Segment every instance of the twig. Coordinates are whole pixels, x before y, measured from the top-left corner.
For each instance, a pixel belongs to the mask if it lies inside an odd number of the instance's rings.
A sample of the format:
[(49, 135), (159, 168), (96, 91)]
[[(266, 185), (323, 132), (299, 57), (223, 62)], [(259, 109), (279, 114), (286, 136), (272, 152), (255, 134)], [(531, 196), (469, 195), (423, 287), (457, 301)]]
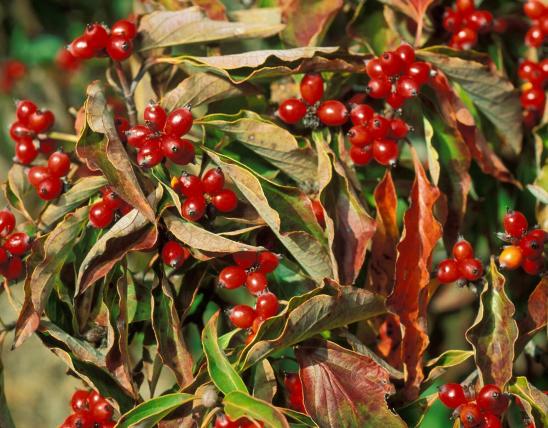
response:
[(70, 142), (76, 143), (78, 140), (78, 136), (70, 134), (59, 132), (50, 132), (48, 135), (49, 138), (56, 140)]
[(131, 126), (135, 126), (137, 123), (137, 117), (135, 104), (126, 75), (124, 71), (120, 62), (114, 61), (114, 66), (118, 79), (121, 85), (124, 99), (128, 113), (128, 118)]

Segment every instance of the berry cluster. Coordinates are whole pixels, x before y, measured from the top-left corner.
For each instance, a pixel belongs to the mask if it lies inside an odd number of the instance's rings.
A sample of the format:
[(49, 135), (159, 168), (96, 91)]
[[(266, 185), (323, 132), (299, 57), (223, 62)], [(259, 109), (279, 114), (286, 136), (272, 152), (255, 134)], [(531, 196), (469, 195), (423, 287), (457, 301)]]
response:
[[(41, 153), (48, 155), (52, 153), (55, 149), (55, 145), (54, 141), (44, 135), (53, 125), (55, 121), (55, 116), (50, 110), (39, 110), (34, 102), (27, 100), (22, 100), (17, 102), (16, 115), (17, 120), (11, 124), (9, 132), (11, 137), (16, 142), (15, 151), (17, 160), (22, 164), (27, 165), (31, 163)], [(38, 148), (35, 144), (35, 139), (38, 139)]]
[(68, 72), (72, 72), (78, 70), (81, 64), (81, 60), (73, 56), (67, 47), (62, 47), (57, 53), (55, 60), (56, 65), (61, 69)]
[(257, 252), (241, 252), (233, 254), (234, 265), (226, 267), (219, 273), (218, 280), (219, 284), (228, 289), (235, 289), (245, 285), (250, 293), (257, 296), (256, 304), (254, 309), (247, 305), (237, 305), (232, 308), (230, 312), (229, 317), (234, 326), (239, 328), (246, 329), (251, 328), (251, 332), (247, 338), (247, 342), (252, 340), (260, 325), (263, 321), (277, 314), (279, 306), (277, 297), (271, 292), (267, 291), (268, 282), (267, 278), (267, 274), (272, 272), (279, 266), (279, 260), (277, 255), (269, 251)]
[(524, 110), (523, 115), (524, 119), (524, 123), (527, 128), (531, 128), (539, 122), (543, 115), (546, 101), (546, 97), (544, 89), (545, 85), (548, 80), (548, 59), (544, 59), (539, 63), (529, 60), (523, 60), (520, 64), (518, 70), (518, 77), (524, 82), (520, 99), (521, 104)]
[(529, 0), (523, 5), (523, 10), (526, 16), (531, 19), (532, 24), (525, 36), (525, 43), (529, 46), (536, 48), (541, 48), (548, 36), (548, 7), (543, 4), (542, 0)]
[(452, 384), (446, 384), (439, 388), (439, 400), (447, 407), (454, 410), (454, 418), (459, 417), (463, 428), (502, 428), (501, 416), (507, 408), (509, 404), (509, 398), (496, 385), (490, 384), (484, 386), (476, 396), (469, 390), (465, 391), (461, 384), (450, 383)]
[(103, 56), (108, 55), (113, 61), (123, 61), (131, 56), (133, 49), (133, 40), (137, 34), (137, 29), (135, 23), (125, 18), (114, 23), (110, 29), (104, 25), (99, 23), (88, 24), (83, 34), (72, 41), (67, 48), (68, 53), (78, 60), (86, 60), (98, 56)]
[(77, 390), (73, 395), (71, 399), (71, 405), (73, 412), (61, 425), (60, 428), (113, 428), (115, 425), (113, 418), (114, 411), (109, 402), (96, 391)]
[(151, 103), (144, 110), (144, 125), (137, 125), (127, 130), (126, 135), (127, 143), (137, 149), (137, 162), (139, 166), (149, 168), (159, 164), (166, 157), (176, 164), (185, 165), (194, 161), (195, 150), (191, 140), (180, 138), (189, 132), (193, 123), (193, 118), (189, 108), (185, 107), (173, 110), (169, 115), (160, 105)]
[(304, 405), (303, 389), (300, 378), (298, 373), (286, 373), (284, 379), (284, 384), (288, 394), (288, 400), (290, 407), (302, 413), (306, 413)]
[(225, 178), (221, 168), (215, 168), (207, 171), (201, 179), (197, 176), (190, 174), (184, 172), (180, 178), (173, 177), (172, 182), (172, 187), (180, 194), (186, 197), (181, 207), (181, 213), (184, 218), (190, 221), (198, 221), (207, 213), (208, 217), (214, 218), (216, 212), (227, 213), (231, 212), (236, 209), (238, 202), (237, 196), (232, 190), (225, 188)]
[(542, 272), (544, 265), (544, 260), (543, 256), (544, 246), (548, 239), (548, 235), (543, 229), (532, 229), (528, 231), (528, 223), (526, 218), (520, 211), (509, 211), (505, 216), (503, 220), (504, 233), (498, 235), (502, 240), (510, 244), (503, 249), (499, 256), (499, 263), (502, 268), (513, 270), (521, 267), (528, 275), (537, 275)]
[(348, 131), (347, 135), (350, 143), (351, 143), (350, 156), (353, 162), (357, 165), (366, 165), (373, 159), (381, 165), (394, 165), (398, 157), (398, 149), (397, 140), (405, 138), (412, 129), (403, 119), (399, 118), (389, 119), (379, 114), (375, 114), (373, 109), (368, 104), (358, 104), (353, 107), (350, 113), (350, 117), (354, 126)]
[(20, 61), (12, 59), (8, 59), (0, 64), (0, 92), (7, 93), (11, 92), (13, 87), (17, 81), (23, 78), (27, 71), (25, 64)]
[(31, 239), (25, 232), (13, 232), (16, 224), (16, 219), (12, 212), (7, 209), (0, 211), (0, 239), (5, 240), (0, 248), (0, 274), (9, 280), (17, 279), (21, 274), (23, 270), (23, 264), (22, 257), (29, 251), (31, 244)]
[(485, 33), (490, 31), (493, 27), (493, 15), (488, 10), (476, 10), (474, 0), (456, 0), (455, 9), (446, 8), (443, 18), (443, 28), (447, 31), (452, 34), (449, 46), (455, 49), (467, 50), (472, 48), (477, 44), (478, 38), (478, 33)]
[(231, 420), (226, 414), (222, 413), (217, 416), (215, 421), (214, 428), (251, 428), (264, 427), (264, 423), (260, 421), (256, 423), (244, 417), (239, 419), (235, 421)]
[(444, 284), (457, 281), (461, 284), (478, 281), (483, 275), (483, 266), (481, 261), (474, 257), (474, 250), (471, 244), (463, 239), (460, 240), (454, 244), (452, 251), (453, 258), (449, 258), (442, 261), (438, 266), (437, 275), (439, 282)]
[(108, 186), (105, 186), (101, 191), (102, 199), (90, 206), (88, 216), (89, 222), (93, 227), (101, 229), (108, 227), (112, 224), (115, 219), (116, 214), (123, 216), (130, 212), (133, 209), (132, 206), (123, 200)]
[(178, 269), (188, 258), (190, 254), (189, 250), (176, 240), (170, 240), (163, 245), (161, 252), (161, 257), (164, 264), (168, 265), (174, 269)]
[(300, 90), (302, 99), (291, 98), (281, 103), (277, 112), (278, 117), (287, 124), (295, 124), (303, 120), (303, 126), (310, 128), (314, 128), (318, 127), (320, 123), (327, 126), (340, 126), (346, 123), (348, 116), (348, 111), (346, 107), (342, 102), (335, 100), (327, 100), (321, 103), (320, 101), (324, 93), (324, 82), (321, 75), (311, 73), (304, 76), (300, 84)]
[(63, 178), (70, 172), (70, 159), (67, 154), (57, 151), (50, 155), (46, 166), (34, 166), (30, 168), (27, 174), (29, 182), (35, 189), (38, 195), (42, 200), (49, 201), (58, 198), (63, 191), (64, 185)]

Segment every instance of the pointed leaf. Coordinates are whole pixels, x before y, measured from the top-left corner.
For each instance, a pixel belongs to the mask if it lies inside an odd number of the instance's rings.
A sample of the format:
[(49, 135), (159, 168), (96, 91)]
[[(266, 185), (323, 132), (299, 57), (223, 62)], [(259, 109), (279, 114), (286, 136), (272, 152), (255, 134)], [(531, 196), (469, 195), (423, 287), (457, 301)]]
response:
[(18, 164), (14, 164), (8, 172), (7, 182), (3, 184), (4, 193), (6, 200), (28, 220), (33, 223), (43, 206), (43, 203), (40, 199), (36, 191), (28, 180), (27, 174), (25, 172), (25, 166)]
[(152, 427), (170, 413), (179, 407), (193, 400), (194, 396), (190, 394), (182, 393), (172, 393), (151, 399), (137, 406), (125, 414), (121, 416), (116, 425), (116, 428), (131, 428), (137, 425), (143, 428), (148, 427)]
[(527, 313), (526, 317), (520, 320), (518, 324), (520, 335), (516, 343), (516, 358), (519, 354), (519, 353), (531, 338), (539, 331), (546, 327), (548, 314), (548, 277), (543, 277), (537, 285), (529, 297), (527, 307)]
[(548, 396), (543, 392), (531, 385), (525, 377), (520, 376), (515, 379), (515, 381), (508, 386), (508, 391), (520, 398), (522, 404), (530, 417), (533, 416), (533, 409), (537, 412), (540, 417), (541, 422), (544, 427), (548, 426)]
[(271, 404), (251, 396), (245, 392), (239, 391), (232, 391), (226, 395), (223, 400), (224, 410), (229, 417), (234, 420), (244, 417), (252, 418), (253, 420), (260, 421), (264, 423), (265, 428), (289, 428), (289, 425), (281, 412)]
[(447, 369), (461, 364), (468, 360), (468, 359), (474, 355), (474, 351), (456, 350), (448, 350), (437, 357), (429, 361), (424, 365), (431, 368), (427, 378), (424, 382), (422, 388), (426, 388), (424, 384), (428, 384), (435, 379), (445, 373)]

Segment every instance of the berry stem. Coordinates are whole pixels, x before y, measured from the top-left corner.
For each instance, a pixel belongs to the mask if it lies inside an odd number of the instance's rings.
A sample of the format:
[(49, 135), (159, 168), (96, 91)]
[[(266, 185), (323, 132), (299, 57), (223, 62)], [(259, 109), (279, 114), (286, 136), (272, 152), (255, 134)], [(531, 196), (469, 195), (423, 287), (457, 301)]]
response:
[(119, 81), (121, 85), (124, 99), (128, 113), (129, 124), (134, 127), (137, 123), (137, 115), (135, 103), (133, 97), (127, 77), (120, 62), (114, 60), (113, 64)]
[(414, 46), (417, 48), (420, 46), (420, 41), (422, 37), (423, 29), (423, 19), (419, 19), (417, 24), (417, 28), (415, 38)]
[(48, 132), (48, 137), (55, 140), (62, 141), (71, 142), (76, 143), (78, 140), (78, 136), (66, 133), (58, 132), (50, 132), (49, 134)]

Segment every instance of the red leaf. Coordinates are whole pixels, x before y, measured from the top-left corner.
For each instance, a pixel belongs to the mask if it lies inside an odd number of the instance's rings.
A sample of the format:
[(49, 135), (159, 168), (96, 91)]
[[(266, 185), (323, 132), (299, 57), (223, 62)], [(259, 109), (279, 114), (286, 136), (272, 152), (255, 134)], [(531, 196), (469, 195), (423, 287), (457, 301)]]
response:
[(433, 208), (440, 195), (440, 190), (429, 182), (415, 150), (411, 148), (416, 177), (410, 195), (410, 206), (404, 217), (404, 228), (401, 239), (397, 247), (396, 274), (394, 289), (387, 302), (390, 309), (398, 316), (403, 328), (402, 357), (406, 375), (406, 395), (408, 399), (415, 399), (418, 395), (420, 383), (424, 377), (422, 366), (422, 359), (429, 342), (426, 330), (426, 301), (428, 297), (428, 291), (427, 286), (430, 280), (430, 274), (431, 254), (442, 233), (441, 226), (433, 215)]
[(339, 346), (332, 342), (316, 339), (305, 342), (296, 349), (296, 354), (300, 367), (300, 377), (302, 381), (305, 407), (308, 413), (321, 428), (354, 427), (374, 427), (393, 428), (406, 426), (399, 416), (389, 410), (385, 396), (394, 392), (394, 387), (389, 381), (389, 373), (370, 358)]

